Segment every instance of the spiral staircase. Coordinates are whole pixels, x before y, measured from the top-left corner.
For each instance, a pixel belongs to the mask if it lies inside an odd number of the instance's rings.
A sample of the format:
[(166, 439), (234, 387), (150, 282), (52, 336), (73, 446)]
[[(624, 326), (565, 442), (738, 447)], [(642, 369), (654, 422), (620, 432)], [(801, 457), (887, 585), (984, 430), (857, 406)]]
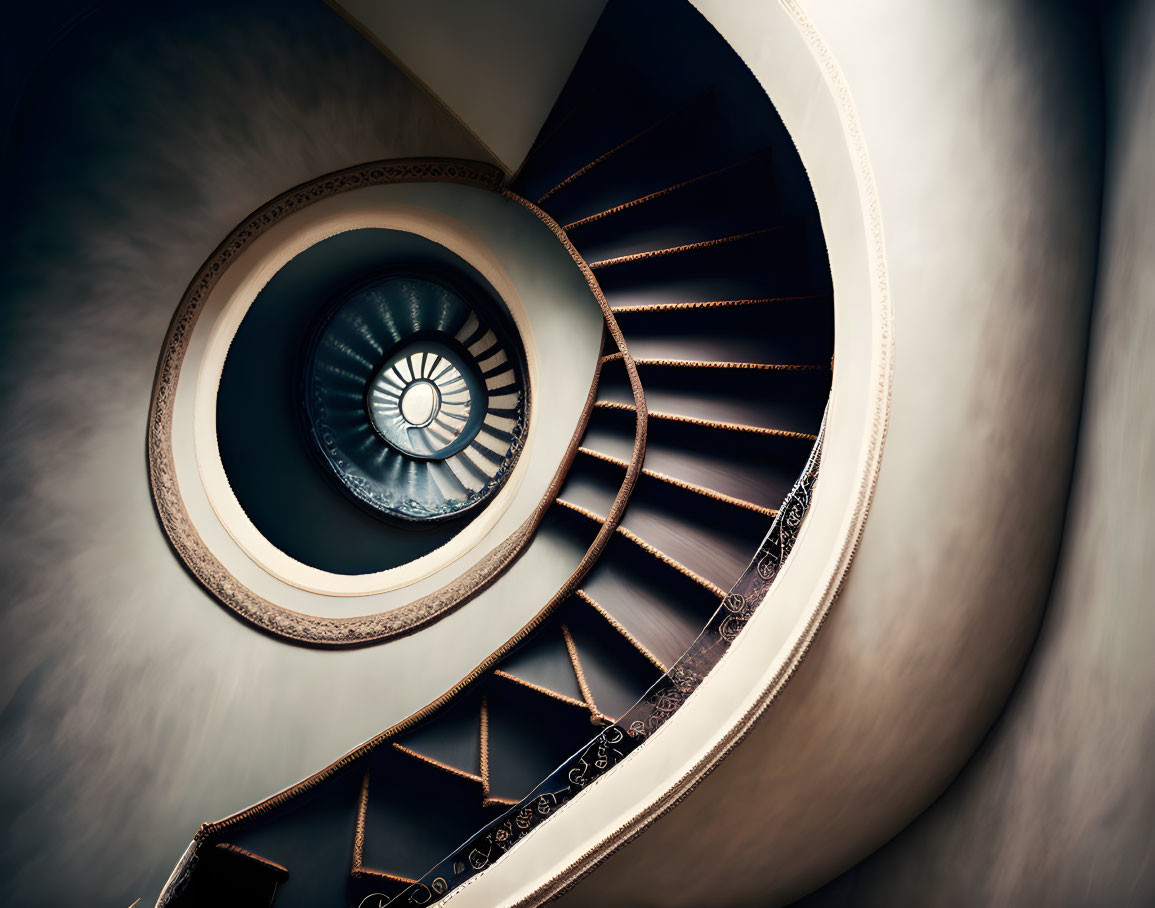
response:
[(405, 4), (397, 0), (198, 0), (197, 4), (63, 0), (9, 6), (0, 91), (9, 179), (0, 191), (3, 539), (0, 889), (4, 905), (260, 905), (635, 906), (1145, 905), (1155, 903), (1151, 631), (1152, 407), (1155, 281), (1150, 278), (1155, 13), (1143, 0), (1098, 4), (667, 0)]
[[(583, 580), (560, 593), (558, 607), (511, 652), (479, 677), (294, 788), (222, 821), (206, 824), (161, 899), (164, 906), (241, 905), (420, 904), (439, 899), (471, 871), (462, 860), (446, 860), (460, 845), (518, 812), (541, 783), (675, 671), (754, 557), (815, 447), (830, 386), (833, 335), (831, 289), (816, 213), (786, 135), (765, 94), (721, 39), (690, 17), (657, 40), (639, 43), (638, 9), (627, 4), (609, 5), (522, 169), (503, 191), (532, 210), (583, 260), (605, 307), (605, 341), (588, 415), (562, 487), (536, 532), (593, 552)], [(352, 367), (358, 321), (348, 319), (329, 347)], [(656, 79), (690, 53), (698, 63), (673, 79)], [(411, 375), (386, 388), (397, 398)]]

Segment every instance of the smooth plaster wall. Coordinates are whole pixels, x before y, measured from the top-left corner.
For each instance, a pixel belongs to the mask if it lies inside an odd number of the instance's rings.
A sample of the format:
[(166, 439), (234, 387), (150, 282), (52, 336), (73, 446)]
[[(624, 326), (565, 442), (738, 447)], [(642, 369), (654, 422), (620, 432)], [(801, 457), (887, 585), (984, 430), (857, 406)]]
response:
[[(799, 4), (841, 68), (854, 100), (877, 186), (894, 308), (895, 367), (890, 427), (875, 498), (847, 584), (797, 676), (746, 740), (673, 811), (578, 883), (558, 905), (772, 905), (791, 901), (863, 858), (932, 802), (966, 761), (1004, 703), (1037, 631), (1056, 562), (1069, 487), (1084, 374), (1086, 325), (1094, 286), (1101, 174), (1096, 64), (1079, 17), (1054, 3), (884, 0), (861, 4), (811, 0)], [(758, 74), (773, 71), (773, 60), (759, 61), (761, 29), (774, 26), (765, 7), (702, 0), (697, 4)], [(773, 96), (807, 159), (806, 114)]]
[(567, 0), (553, 3), (540, 0), (505, 0), (485, 2), (474, 0), (429, 0), (416, 4), (403, 0), (330, 0), (444, 103), (511, 174), (521, 166), (605, 6), (607, 0)]
[[(160, 531), (149, 494), (145, 463), (146, 416), (159, 349), (176, 304), (200, 264), (241, 218), (274, 195), (323, 173), (373, 159), (407, 155), (484, 156), (458, 125), (329, 8), (310, 0), (233, 3), (125, 4), (99, 7), (37, 62), (4, 155), (12, 216), (6, 223), (0, 310), (0, 462), (0, 787), (4, 812), (0, 899), (6, 906), (151, 904), (199, 823), (231, 812), (339, 756), (309, 733), (318, 724), (332, 733), (356, 717), (377, 731), (391, 724), (389, 697), (368, 683), (335, 710), (327, 681), (371, 677), (380, 649), (328, 655), (287, 646), (251, 630), (214, 603), (185, 572)], [(274, 730), (261, 727), (269, 697), (296, 697), (302, 725)], [(209, 650), (231, 670), (205, 675), (197, 654)], [(220, 755), (237, 750), (250, 754), (239, 768)]]
[(1042, 906), (1068, 908), (1155, 905), (1155, 658), (1155, 510), (1155, 171), (1152, 167), (1155, 127), (1155, 3), (1124, 2), (1104, 18), (1103, 45), (1107, 94), (1107, 143), (1102, 245), (1086, 390), (1072, 494), (1055, 585), (1039, 639), (1014, 696), (975, 758), (936, 804), (875, 855), (801, 903), (808, 908), (847, 906)]
[[(239, 660), (236, 678), (182, 676), (189, 647), (251, 645), (257, 655), (274, 646), (218, 610), (185, 575), (159, 536), (144, 480), (144, 419), (159, 340), (187, 278), (242, 214), (290, 184), (365, 159), (403, 153), (479, 154), (453, 126), (399, 83), (393, 70), (309, 5), (278, 5), (277, 24), (235, 5), (101, 22), (51, 62), (89, 69), (38, 90), (58, 111), (18, 132), (20, 244), (5, 265), (0, 401), (6, 433), (0, 451), (3, 500), (3, 736), (0, 753), (7, 827), (0, 862), (7, 904), (39, 904), (72, 896), (103, 905), (152, 898), (197, 821), (235, 808), (236, 789), (195, 786), (218, 766), (196, 731), (216, 722), (221, 734), (250, 735), (244, 716), (219, 724), (262, 671)], [(945, 784), (999, 706), (1016, 670), (1002, 669), (982, 692), (966, 684), (974, 665), (1013, 662), (1031, 638), (1053, 567), (1082, 373), (1081, 340), (1094, 261), (1097, 206), (1094, 109), (1083, 93), (1085, 55), (1079, 24), (1041, 4), (887, 0), (856, 9), (828, 0), (806, 4), (849, 77), (878, 179), (894, 284), (898, 334), (895, 412), (879, 496), (850, 584), (797, 680), (749, 741), (668, 819), (576, 888), (565, 904), (596, 904), (599, 884), (624, 897), (650, 887), (634, 904), (768, 904), (817, 885), (892, 833)], [(830, 888), (816, 904), (979, 904), (1151, 902), (1151, 808), (1141, 760), (1150, 750), (1150, 572), (1153, 425), (1142, 389), (1150, 388), (1151, 303), (1141, 292), (1153, 234), (1141, 218), (1152, 194), (1132, 178), (1109, 192), (1108, 232), (1126, 252), (1104, 267), (1084, 437), (1058, 591), (1023, 687), (976, 762), (937, 807), (857, 876)], [(1150, 14), (1119, 23), (1115, 118), (1111, 187), (1144, 172), (1151, 122)], [(852, 737), (887, 744), (847, 779), (823, 746)], [(833, 787), (818, 811), (780, 797), (795, 781), (820, 776)], [(421, 128), (400, 133), (390, 103), (406, 103)], [(913, 745), (927, 756), (914, 770), (888, 757)], [(933, 720), (962, 712), (962, 730), (945, 735)], [(957, 554), (956, 565), (927, 563), (936, 545)], [(729, 827), (746, 843), (730, 850), (701, 846), (724, 841)], [(814, 841), (835, 844), (838, 860), (810, 854)], [(1021, 417), (1012, 432), (995, 416), (1009, 409)], [(832, 715), (811, 707), (839, 701)]]

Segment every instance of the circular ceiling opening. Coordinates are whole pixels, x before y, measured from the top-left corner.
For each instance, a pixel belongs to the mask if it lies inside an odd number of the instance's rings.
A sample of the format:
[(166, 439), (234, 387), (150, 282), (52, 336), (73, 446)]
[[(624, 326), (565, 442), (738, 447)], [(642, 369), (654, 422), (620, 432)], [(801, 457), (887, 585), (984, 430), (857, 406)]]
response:
[(343, 232), (304, 250), (280, 269), (259, 293), (236, 331), (222, 371), (217, 400), (217, 438), (228, 483), (252, 524), (278, 549), (306, 565), (339, 574), (372, 573), (408, 563), (443, 546), (473, 520), (507, 479), (522, 447), (527, 426), (528, 382), (520, 335), (497, 292), (472, 266), (442, 245), (402, 230), (368, 228)]
[(371, 383), (367, 405), (374, 427), (389, 444), (406, 454), (418, 458), (444, 459), (467, 445), (475, 435), (484, 407), (482, 403), (483, 387), (474, 369), (470, 369), (447, 345), (435, 342), (405, 344), (403, 349), (387, 360)]
[(307, 429), (326, 467), (352, 498), (378, 516), (401, 522), (434, 523), (482, 506), (501, 486), (520, 450), (524, 429), (526, 379), (519, 339), (495, 300), (480, 287), (446, 277), (446, 269), (408, 269), (372, 277), (338, 298), (314, 333), (305, 364), (305, 401)]
[[(428, 379), (423, 378), (413, 382), (406, 388), (397, 402), (399, 411), (409, 428), (418, 429), (427, 427), (441, 412), (441, 395), (437, 385)], [(371, 410), (375, 425), (381, 430), (380, 413)], [(468, 400), (464, 404), (468, 408)]]

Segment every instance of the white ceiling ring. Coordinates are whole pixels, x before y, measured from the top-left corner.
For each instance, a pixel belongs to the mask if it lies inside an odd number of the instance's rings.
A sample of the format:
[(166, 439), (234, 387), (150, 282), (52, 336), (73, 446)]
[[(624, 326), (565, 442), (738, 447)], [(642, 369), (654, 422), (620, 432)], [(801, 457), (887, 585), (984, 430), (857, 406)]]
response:
[[(287, 626), (299, 618), (344, 619), (371, 618), (421, 602), (412, 618), (423, 623), (449, 600), (463, 598), (461, 586), (486, 573), (492, 591), (494, 566), (508, 565), (525, 540), (517, 538), (540, 510), (585, 414), (601, 348), (603, 316), (573, 258), (530, 213), (489, 189), (446, 182), (399, 182), (363, 186), (311, 202), (261, 231), (223, 265), (201, 302), (170, 385), (161, 388), (166, 359), (162, 357), (149, 446), (155, 499), (174, 545), (188, 564), (182, 545), (206, 549), (210, 567), (193, 573), (210, 575), (207, 585), (222, 599), (233, 594), (255, 598), (283, 611)], [(479, 516), (449, 543), (405, 565), (370, 574), (351, 575), (326, 572), (297, 561), (270, 544), (244, 512), (225, 475), (216, 436), (216, 396), (229, 344), (249, 307), (267, 281), (295, 255), (330, 236), (364, 227), (403, 230), (439, 243), (477, 269), (504, 300), (524, 345), (530, 393), (550, 400), (550, 407), (531, 412), (523, 453), (509, 479)], [(158, 400), (170, 409), (171, 429), (167, 447), (172, 476), (156, 469), (154, 449), (165, 440), (156, 428)], [(189, 540), (176, 539), (168, 517), (174, 492), (192, 528)], [(511, 628), (533, 616), (509, 604)], [(539, 364), (544, 357), (559, 365), (543, 373)]]
[[(889, 421), (894, 329), (883, 234), (869, 159), (857, 128), (856, 113), (833, 59), (798, 10), (769, 5), (760, 13), (773, 22), (761, 35), (778, 80), (767, 82), (761, 69), (756, 71), (795, 140), (818, 205), (834, 283), (835, 358), (821, 469), (811, 505), (790, 556), (739, 638), (688, 699), (643, 748), (638, 748), (559, 810), (559, 821), (539, 825), (498, 861), (449, 894), (441, 903), (456, 906), (536, 906), (556, 897), (676, 805), (734, 748), (789, 682), (826, 618), (852, 561), (873, 497)], [(700, 11), (711, 19), (712, 5), (699, 2)]]

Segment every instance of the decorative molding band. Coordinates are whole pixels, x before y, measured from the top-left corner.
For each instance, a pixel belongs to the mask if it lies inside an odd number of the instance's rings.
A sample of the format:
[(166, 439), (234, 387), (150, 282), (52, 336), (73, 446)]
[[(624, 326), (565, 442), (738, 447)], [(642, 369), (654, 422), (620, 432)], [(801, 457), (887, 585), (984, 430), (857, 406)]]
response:
[[(336, 618), (308, 615), (283, 608), (247, 588), (212, 554), (192, 523), (178, 487), (172, 446), (174, 410), (177, 382), (195, 325), (209, 295), (231, 262), (261, 234), (290, 215), (326, 198), (369, 186), (418, 181), (461, 183), (498, 192), (503, 179), (501, 170), (485, 163), (443, 159), (380, 161), (330, 174), (286, 192), (253, 213), (229, 235), (202, 266), (181, 299), (164, 340), (153, 388), (148, 428), (147, 447), (150, 484), (157, 514), (174, 550), (195, 577), (220, 602), (241, 618), (273, 635), (300, 644), (325, 647), (366, 645), (414, 632), (459, 607), (493, 583), (516, 560), (537, 529), (573, 461), (595, 398), (597, 371), (569, 450), (540, 503), (524, 522), (471, 569), (451, 583), (406, 605), (374, 614), (347, 618)], [(603, 298), (600, 302), (605, 315), (612, 320)]]
[[(525, 837), (648, 740), (676, 712), (730, 648), (765, 597), (795, 543), (809, 507), (820, 464), (825, 418), (805, 467), (786, 498), (748, 568), (720, 604), (700, 634), (681, 657), (624, 716), (610, 723), (574, 756), (512, 808), (486, 826), (427, 873), (420, 881), (397, 895), (391, 903), (421, 905), (434, 903), (484, 871)], [(576, 654), (567, 633), (567, 643), (584, 696), (589, 698)]]
[(613, 311), (616, 315), (636, 313), (650, 313), (738, 307), (768, 304), (779, 304), (808, 301), (830, 301), (830, 294), (818, 295), (807, 295), (724, 300), (713, 300), (623, 305), (614, 307)]
[[(806, 657), (840, 593), (862, 537), (878, 481), (889, 422), (894, 370), (894, 319), (879, 199), (872, 166), (850, 89), (837, 62), (798, 0), (777, 0), (801, 35), (820, 70), (834, 99), (852, 161), (866, 233), (871, 289), (871, 390), (868, 415), (869, 424), (857, 473), (855, 496), (837, 554), (817, 593), (816, 603), (804, 628), (792, 641), (788, 653), (740, 720), (725, 732), (709, 752), (641, 812), (605, 836), (535, 890), (510, 904), (515, 908), (533, 908), (559, 896), (682, 802), (748, 734), (777, 700)], [(818, 440), (814, 451), (822, 450)]]
[[(603, 314), (607, 331), (613, 339), (626, 368), (634, 403), (630, 411), (635, 413), (635, 437), (630, 461), (618, 493), (602, 526), (577, 567), (565, 583), (521, 630), (445, 693), (415, 713), (349, 752), (328, 766), (291, 787), (220, 821), (203, 823), (168, 881), (157, 904), (161, 908), (179, 898), (196, 867), (201, 849), (225, 831), (238, 827), (254, 817), (266, 814), (311, 791), (324, 782), (350, 767), (355, 762), (431, 716), (478, 679), (539, 627), (557, 607), (575, 593), (614, 535), (642, 470), (646, 442), (647, 414), (644, 394), (637, 371), (615, 318), (596, 278), (555, 221), (533, 203), (507, 190), (505, 196), (531, 210), (562, 243), (582, 272)], [(555, 499), (565, 475), (576, 456), (596, 399), (600, 374), (600, 360), (578, 428), (540, 511), (539, 520)], [(506, 804), (506, 799), (490, 798), (488, 804)], [(355, 852), (359, 842), (363, 853), (363, 834), (354, 840)], [(362, 791), (367, 804), (367, 779)], [(168, 426), (171, 432), (171, 403)]]

